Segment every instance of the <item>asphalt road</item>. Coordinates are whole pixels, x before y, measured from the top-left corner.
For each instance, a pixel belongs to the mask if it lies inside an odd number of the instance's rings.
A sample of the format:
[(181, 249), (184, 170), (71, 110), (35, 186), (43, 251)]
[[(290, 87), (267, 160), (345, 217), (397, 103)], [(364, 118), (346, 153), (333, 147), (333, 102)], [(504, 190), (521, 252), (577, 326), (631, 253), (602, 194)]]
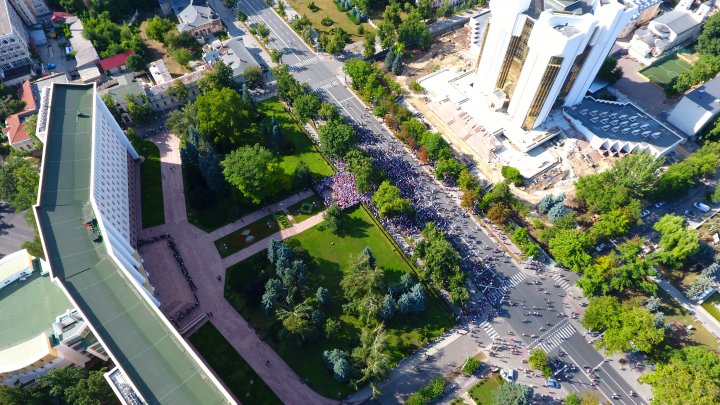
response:
[[(540, 285), (527, 283), (535, 277), (533, 271), (523, 270), (503, 253), (496, 252), (500, 247), (498, 242), (488, 236), (481, 226), (459, 206), (459, 193), (436, 182), (420, 163), (366, 108), (350, 91), (343, 82), (340, 62), (322, 55), (318, 56), (261, 0), (241, 0), (238, 4), (247, 15), (249, 24), (263, 23), (271, 30), (269, 48), (283, 50), (283, 60), (300, 82), (307, 82), (313, 89), (322, 91), (328, 100), (336, 105), (347, 118), (376, 135), (377, 143), (361, 145), (366, 150), (378, 149), (389, 153), (393, 159), (401, 159), (403, 164), (411, 167), (414, 179), (392, 179), (397, 182), (412, 181), (411, 197), (418, 210), (432, 210), (438, 213), (437, 223), (445, 230), (467, 262), (493, 256), (496, 274), (506, 278), (501, 284), (479, 285), (475, 293), (498, 296), (507, 291), (510, 299), (517, 306), (505, 306), (489, 323), (474, 322), (491, 340), (502, 337), (520, 339), (525, 348), (544, 347), (553, 355), (560, 347), (569, 354), (563, 359), (573, 361), (581, 371), (584, 365), (596, 366), (603, 358), (568, 322), (566, 318), (558, 317), (571, 297), (563, 296), (575, 277), (563, 272), (563, 278), (553, 278), (553, 272), (537, 278)], [(609, 400), (613, 393), (618, 393), (623, 397), (614, 403), (640, 404), (645, 402), (625, 395), (632, 389), (610, 366), (601, 366), (606, 375), (601, 376), (600, 392)], [(588, 390), (589, 379), (579, 373), (572, 384), (575, 390)], [(464, 353), (462, 346), (466, 339), (459, 339), (443, 350)], [(234, 19), (234, 12), (219, 12), (223, 19)], [(525, 316), (529, 310), (539, 312), (540, 316)], [(215, 0), (213, 6), (222, 9), (219, 1)], [(445, 364), (448, 369), (458, 364)], [(226, 25), (235, 23), (226, 20)]]

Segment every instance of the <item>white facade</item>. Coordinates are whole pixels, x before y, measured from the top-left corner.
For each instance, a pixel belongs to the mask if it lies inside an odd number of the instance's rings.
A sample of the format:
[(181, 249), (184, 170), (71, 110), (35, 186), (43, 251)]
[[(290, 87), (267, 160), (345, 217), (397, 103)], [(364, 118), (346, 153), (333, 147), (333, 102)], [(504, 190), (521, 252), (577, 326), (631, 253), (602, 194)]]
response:
[(619, 34), (620, 38), (628, 37), (636, 28), (645, 24), (654, 18), (658, 13), (663, 0), (620, 0), (629, 7), (636, 6), (634, 15), (632, 21), (627, 24)]
[(23, 22), (17, 12), (10, 5), (7, 0), (0, 0), (0, 71), (5, 70), (9, 70), (17, 67), (32, 64), (28, 47), (28, 34)]
[(52, 13), (45, 0), (9, 0), (17, 12), (26, 24), (29, 25), (37, 24), (39, 22), (38, 17), (47, 15)]
[(481, 52), (477, 72), (477, 91), (488, 97), (500, 89), (509, 97), (507, 113), (513, 125), (528, 131), (538, 127), (543, 122), (558, 99), (566, 106), (576, 104), (582, 99), (608, 54), (618, 34), (633, 17), (633, 10), (613, 0), (603, 3), (597, 0), (572, 14), (567, 12), (556, 12), (549, 8), (541, 11), (534, 9), (531, 0), (492, 0), (490, 4), (491, 18), (481, 41)]

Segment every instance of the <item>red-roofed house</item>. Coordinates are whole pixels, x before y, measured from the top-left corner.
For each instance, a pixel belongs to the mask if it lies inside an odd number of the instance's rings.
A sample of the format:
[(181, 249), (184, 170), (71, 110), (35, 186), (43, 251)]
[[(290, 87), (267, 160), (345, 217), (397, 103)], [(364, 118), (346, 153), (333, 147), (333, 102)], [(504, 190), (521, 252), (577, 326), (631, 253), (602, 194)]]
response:
[(37, 109), (31, 86), (30, 81), (26, 80), (18, 90), (18, 95), (19, 99), (25, 102), (25, 106), (23, 110), (6, 118), (5, 125), (3, 132), (7, 137), (10, 145), (14, 148), (21, 150), (30, 151), (34, 149), (34, 141), (24, 128), (24, 123), (27, 118), (37, 112)]
[(114, 74), (119, 73), (127, 69), (126, 68), (125, 64), (128, 57), (135, 54), (134, 50), (130, 50), (101, 60), (100, 59), (99, 63), (102, 69), (107, 72)]

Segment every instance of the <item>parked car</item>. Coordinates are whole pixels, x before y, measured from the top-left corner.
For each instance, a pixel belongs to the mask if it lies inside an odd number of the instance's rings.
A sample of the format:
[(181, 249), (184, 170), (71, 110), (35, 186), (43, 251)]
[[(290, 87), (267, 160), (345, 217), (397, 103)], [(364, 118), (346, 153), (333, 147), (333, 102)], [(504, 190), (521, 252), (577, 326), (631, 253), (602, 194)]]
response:
[(694, 213), (686, 209), (685, 211), (684, 209), (684, 215), (689, 218), (694, 219), (696, 217)]
[(647, 209), (643, 209), (641, 212), (641, 218), (647, 217), (650, 213), (651, 212)]
[(699, 202), (694, 202), (693, 205), (695, 208), (705, 213), (709, 211), (710, 209), (711, 208), (707, 205)]
[(601, 243), (595, 247), (595, 250), (598, 252), (602, 252), (606, 247), (605, 243)]
[(659, 208), (663, 206), (667, 202), (663, 201), (659, 201), (655, 203), (655, 208)]
[(545, 386), (552, 388), (556, 388), (558, 389), (560, 388), (560, 384), (558, 381), (551, 379), (550, 379), (546, 381)]

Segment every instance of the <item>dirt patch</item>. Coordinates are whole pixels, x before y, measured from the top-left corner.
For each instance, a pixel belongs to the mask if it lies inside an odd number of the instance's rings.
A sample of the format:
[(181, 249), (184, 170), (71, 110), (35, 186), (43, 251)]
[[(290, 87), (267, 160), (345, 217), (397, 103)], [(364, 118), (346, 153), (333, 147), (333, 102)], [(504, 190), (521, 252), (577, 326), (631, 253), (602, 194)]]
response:
[(162, 59), (167, 69), (173, 77), (181, 76), (192, 71), (179, 64), (170, 56), (165, 47), (161, 42), (148, 38), (145, 32), (147, 25), (147, 20), (141, 23), (140, 28), (141, 36), (148, 48), (149, 59), (152, 61)]

